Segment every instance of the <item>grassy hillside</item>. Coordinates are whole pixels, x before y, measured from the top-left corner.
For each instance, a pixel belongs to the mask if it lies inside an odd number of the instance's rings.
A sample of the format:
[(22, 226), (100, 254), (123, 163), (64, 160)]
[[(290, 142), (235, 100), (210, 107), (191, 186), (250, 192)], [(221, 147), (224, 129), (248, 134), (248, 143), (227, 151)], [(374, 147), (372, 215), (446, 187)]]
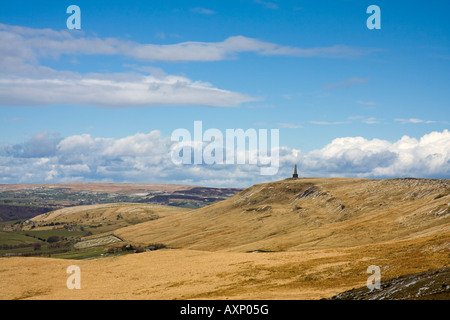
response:
[(128, 241), (144, 244), (157, 241), (166, 243), (173, 247), (213, 251), (220, 250), (245, 252), (258, 250), (263, 251), (291, 251), (348, 247), (404, 240), (419, 240), (425, 237), (441, 237), (450, 233), (450, 183), (446, 180), (401, 179), (383, 180), (337, 179), (305, 179), (287, 180), (254, 186), (225, 201), (204, 208), (163, 219), (116, 230), (114, 234)]
[[(14, 221), (10, 224), (3, 222), (0, 226), (3, 230), (0, 234), (0, 256), (9, 255), (42, 256), (48, 256), (72, 259), (81, 259), (91, 257), (98, 257), (107, 252), (110, 246), (115, 243), (113, 253), (123, 252), (122, 247), (129, 245), (118, 239), (112, 240), (104, 239), (115, 229), (156, 219), (187, 211), (188, 209), (177, 207), (147, 204), (115, 203), (117, 204), (107, 204), (71, 207), (57, 210), (37, 216), (26, 221)], [(128, 247), (129, 251), (133, 248)]]
[[(12, 257), (2, 259), (0, 286), (8, 288), (0, 293), (1, 299), (242, 299), (312, 299), (329, 298), (347, 290), (364, 287), (368, 278), (367, 268), (372, 265), (380, 266), (383, 288), (389, 288), (401, 277), (434, 269), (444, 271), (450, 260), (450, 182), (446, 180), (404, 179), (374, 180), (335, 178), (331, 179), (312, 178), (308, 179), (291, 179), (253, 186), (224, 201), (200, 209), (168, 213), (158, 219), (129, 225), (111, 232), (124, 242), (140, 247), (160, 242), (174, 249), (169, 249), (87, 261)], [(42, 228), (51, 221), (65, 221), (71, 215), (72, 222), (83, 221), (97, 225), (103, 218), (112, 222), (119, 212), (105, 208), (94, 208), (90, 211), (42, 215), (34, 228)], [(82, 290), (69, 290), (63, 285), (68, 277), (64, 270), (71, 264), (77, 264), (82, 269)], [(417, 297), (425, 288), (411, 285), (408, 295)]]
[(106, 232), (112, 230), (125, 226), (137, 224), (145, 221), (154, 220), (177, 213), (188, 211), (184, 208), (147, 204), (119, 203), (113, 204), (103, 204), (71, 207), (61, 209), (37, 216), (29, 220), (29, 224), (24, 229), (29, 229), (33, 227), (34, 230), (43, 229), (56, 226), (73, 225), (88, 227)]

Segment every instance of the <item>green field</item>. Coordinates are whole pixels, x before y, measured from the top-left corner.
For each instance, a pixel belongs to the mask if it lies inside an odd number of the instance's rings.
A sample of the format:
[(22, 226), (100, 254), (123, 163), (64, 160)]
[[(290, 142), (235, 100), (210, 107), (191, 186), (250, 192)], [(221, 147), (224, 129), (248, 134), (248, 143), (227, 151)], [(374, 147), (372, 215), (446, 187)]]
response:
[[(102, 245), (85, 248), (75, 248), (74, 245), (82, 240), (82, 238), (88, 235), (93, 235), (116, 229), (121, 224), (97, 228), (93, 228), (88, 226), (77, 226), (71, 230), (61, 227), (45, 230), (22, 230), (19, 228), (15, 229), (11, 226), (21, 226), (24, 220), (11, 221), (0, 222), (0, 257), (15, 255), (28, 256), (48, 257), (66, 259), (77, 259), (82, 260), (86, 259), (99, 258), (107, 256), (115, 256), (133, 253), (135, 250), (120, 250), (120, 247), (126, 245), (126, 243), (119, 243), (115, 250), (108, 252), (108, 245)], [(6, 231), (1, 229), (7, 229), (12, 231)]]
[[(73, 244), (79, 241), (83, 236), (87, 235), (89, 231), (81, 230), (70, 231), (64, 228), (58, 228), (60, 229), (48, 230), (8, 231), (0, 231), (0, 257), (6, 255), (17, 254), (29, 256), (34, 256), (57, 257), (74, 259), (94, 256), (98, 256), (106, 251), (103, 247), (78, 250), (73, 248)], [(21, 221), (0, 222), (0, 228), (16, 223)]]
[(0, 246), (3, 245), (11, 245), (15, 246), (25, 244), (32, 244), (38, 242), (43, 242), (39, 240), (25, 235), (20, 232), (10, 231), (0, 231)]

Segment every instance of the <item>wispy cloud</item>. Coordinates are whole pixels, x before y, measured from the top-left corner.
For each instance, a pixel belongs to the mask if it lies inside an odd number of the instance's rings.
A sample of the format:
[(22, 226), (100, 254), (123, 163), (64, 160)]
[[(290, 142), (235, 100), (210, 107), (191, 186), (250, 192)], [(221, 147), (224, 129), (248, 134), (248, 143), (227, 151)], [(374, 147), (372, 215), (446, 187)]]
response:
[(340, 125), (352, 123), (349, 121), (310, 121), (311, 124), (318, 125), (322, 125), (326, 126), (331, 125)]
[(265, 8), (277, 10), (275, 9), (279, 9), (279, 7), (276, 3), (267, 1), (258, 0), (254, 0), (254, 3), (256, 3), (264, 7)]
[[(192, 80), (186, 77), (151, 72), (139, 75), (126, 73), (83, 74), (53, 69), (40, 64), (40, 59), (49, 57), (58, 58), (62, 55), (78, 56), (87, 55), (121, 56), (133, 59), (136, 63), (154, 61), (216, 61), (237, 58), (240, 53), (249, 52), (263, 56), (293, 56), (301, 58), (315, 57), (328, 58), (346, 58), (368, 54), (367, 49), (338, 45), (313, 48), (302, 48), (280, 45), (242, 36), (232, 36), (220, 42), (184, 42), (165, 45), (145, 44), (114, 38), (89, 37), (82, 31), (71, 32), (67, 30), (57, 31), (50, 29), (38, 29), (0, 24), (0, 43), (7, 43), (7, 46), (0, 46), (0, 105), (31, 105), (63, 105), (67, 104), (94, 105), (112, 108), (119, 108), (139, 106), (190, 105), (222, 107), (238, 105), (259, 99), (244, 94), (214, 87), (208, 82)], [(354, 78), (345, 81), (346, 86), (365, 81), (364, 79)], [(139, 70), (140, 66), (134, 66), (133, 70)], [(166, 37), (161, 32), (158, 37)]]
[(10, 123), (17, 122), (21, 122), (26, 120), (25, 118), (17, 117), (13, 118), (9, 118), (3, 117), (2, 120), (5, 124), (6, 123), (12, 122)]
[(283, 128), (295, 129), (299, 128), (303, 128), (303, 126), (298, 124), (288, 123), (278, 123), (279, 126)]
[[(165, 45), (153, 44), (144, 44), (113, 38), (86, 37), (83, 32), (56, 31), (48, 29), (36, 29), (0, 24), (0, 42), (9, 44), (8, 50), (0, 50), (0, 56), (4, 61), (6, 57), (12, 60), (17, 54), (19, 58), (34, 62), (40, 57), (58, 57), (63, 54), (80, 55), (123, 55), (141, 61), (216, 61), (236, 58), (239, 53), (252, 52), (259, 55), (274, 56), (281, 56), (333, 58), (351, 58), (363, 56), (371, 53), (375, 49), (367, 48), (362, 48), (343, 45), (335, 45), (323, 47), (303, 48), (281, 45), (243, 36), (232, 36), (220, 42), (195, 42), (191, 41)], [(357, 81), (355, 78), (347, 81)]]
[(246, 107), (250, 109), (272, 109), (276, 108), (276, 106), (272, 104), (267, 104), (263, 103), (261, 104), (247, 104)]
[(267, 126), (267, 123), (264, 121), (257, 121), (259, 122), (254, 122), (253, 125), (258, 127), (263, 126)]
[(376, 124), (380, 123), (380, 120), (374, 117), (354, 116), (349, 116), (346, 121), (310, 121), (309, 123), (316, 125), (330, 126), (337, 125), (341, 125), (350, 124), (356, 122), (361, 122), (367, 124)]
[(416, 118), (402, 119), (404, 118), (398, 118), (394, 120), (397, 122), (399, 122), (403, 124), (416, 124), (423, 123), (427, 124), (436, 123), (437, 121), (428, 120), (424, 120)]
[(428, 56), (435, 58), (448, 61), (449, 59), (450, 61), (450, 54), (431, 54)]
[(340, 88), (347, 88), (352, 86), (356, 84), (364, 84), (368, 82), (369, 80), (369, 78), (365, 78), (353, 77), (348, 79), (334, 83), (325, 85), (324, 88), (326, 90), (334, 90)]
[(166, 34), (163, 32), (156, 32), (155, 35), (155, 37), (160, 39), (165, 40), (166, 38)]
[(358, 99), (357, 104), (368, 106), (375, 106), (376, 104), (376, 102), (372, 101), (365, 101), (359, 100)]
[(363, 122), (367, 124), (378, 124), (380, 121), (374, 117), (370, 117), (363, 120)]
[(191, 8), (190, 10), (193, 12), (206, 15), (211, 15), (216, 14), (216, 12), (212, 10), (200, 7), (195, 7), (197, 8)]
[(121, 108), (143, 106), (189, 105), (221, 107), (238, 105), (246, 102), (258, 100), (247, 95), (223, 89), (216, 88), (208, 82), (192, 80), (186, 77), (165, 74), (162, 70), (130, 64), (131, 68), (142, 73), (138, 74), (129, 72), (97, 74), (93, 73), (85, 74), (74, 72), (56, 70), (39, 64), (39, 58), (51, 56), (56, 57), (66, 54), (89, 55), (117, 55), (126, 54), (127, 49), (134, 49), (134, 55), (139, 55), (137, 44), (116, 39), (86, 38), (83, 32), (54, 31), (49, 29), (36, 29), (0, 24), (0, 43), (7, 43), (9, 46), (0, 46), (0, 106), (14, 106), (81, 105), (92, 105), (113, 108)]
[(16, 106), (20, 105), (33, 106), (64, 105), (68, 104), (100, 106), (110, 108), (123, 108), (141, 106), (193, 105), (219, 107), (234, 106), (257, 99), (243, 94), (216, 88), (207, 83), (198, 81), (193, 81), (185, 77), (168, 75), (163, 77), (157, 77), (150, 75), (116, 74), (102, 75), (93, 75), (84, 76), (77, 74), (70, 78), (55, 74), (54, 76), (37, 79), (29, 78), (6, 77), (0, 78), (0, 105), (7, 106)]

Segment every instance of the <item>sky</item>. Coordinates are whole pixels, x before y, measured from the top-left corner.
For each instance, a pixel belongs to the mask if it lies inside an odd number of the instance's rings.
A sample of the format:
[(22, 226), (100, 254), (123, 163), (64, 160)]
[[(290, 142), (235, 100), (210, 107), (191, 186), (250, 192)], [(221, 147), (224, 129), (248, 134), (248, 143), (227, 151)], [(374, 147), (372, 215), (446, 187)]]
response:
[[(253, 184), (290, 178), (295, 163), (301, 177), (328, 177), (393, 178), (399, 177), (450, 178), (450, 21), (448, 17), (450, 2), (438, 0), (424, 1), (345, 0), (327, 1), (238, 0), (218, 1), (83, 1), (16, 1), (2, 2), (0, 9), (0, 183), (117, 182), (155, 183), (174, 183), (220, 187), (247, 187)], [(279, 129), (279, 168), (274, 175), (260, 175), (261, 164), (186, 163), (176, 165), (170, 157), (176, 142), (171, 139), (172, 132), (181, 128), (194, 133), (194, 121), (202, 121), (203, 130), (217, 129), (225, 135), (226, 129), (261, 130)], [(72, 15), (66, 10), (71, 4), (80, 7), (81, 29), (69, 29), (66, 22)], [(366, 10), (371, 4), (380, 7), (380, 29), (368, 29), (367, 22), (373, 13)]]

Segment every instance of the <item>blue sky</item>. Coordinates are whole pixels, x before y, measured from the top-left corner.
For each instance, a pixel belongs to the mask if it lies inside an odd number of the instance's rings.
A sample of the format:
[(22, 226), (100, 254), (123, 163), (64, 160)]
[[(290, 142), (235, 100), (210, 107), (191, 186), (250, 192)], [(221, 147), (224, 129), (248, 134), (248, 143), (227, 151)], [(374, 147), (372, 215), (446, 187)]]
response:
[[(113, 146), (128, 138), (130, 144), (137, 142), (139, 134), (160, 133), (159, 137), (150, 136), (138, 149), (152, 143), (161, 144), (161, 154), (173, 130), (181, 127), (192, 131), (194, 120), (202, 120), (204, 128), (280, 129), (280, 146), (284, 147), (279, 174), (269, 179), (282, 179), (291, 173), (294, 162), (305, 176), (351, 176), (377, 178), (407, 176), (448, 178), (450, 174), (449, 112), (450, 92), (450, 23), (448, 16), (450, 5), (447, 1), (252, 1), (20, 1), (2, 3), (0, 11), (0, 34), (3, 47), (0, 52), (0, 183), (88, 181), (185, 183), (222, 186), (243, 185), (264, 181), (268, 177), (255, 177), (253, 168), (204, 166), (199, 174), (194, 166), (174, 169), (160, 158), (157, 162), (150, 148), (147, 160), (137, 161), (139, 155), (118, 153), (105, 160), (106, 145)], [(66, 8), (74, 3), (81, 8), (81, 30), (68, 30)], [(368, 30), (366, 8), (374, 3), (381, 8), (381, 30)], [(81, 159), (71, 159), (62, 146), (85, 136)], [(230, 178), (217, 179), (218, 172)]]

